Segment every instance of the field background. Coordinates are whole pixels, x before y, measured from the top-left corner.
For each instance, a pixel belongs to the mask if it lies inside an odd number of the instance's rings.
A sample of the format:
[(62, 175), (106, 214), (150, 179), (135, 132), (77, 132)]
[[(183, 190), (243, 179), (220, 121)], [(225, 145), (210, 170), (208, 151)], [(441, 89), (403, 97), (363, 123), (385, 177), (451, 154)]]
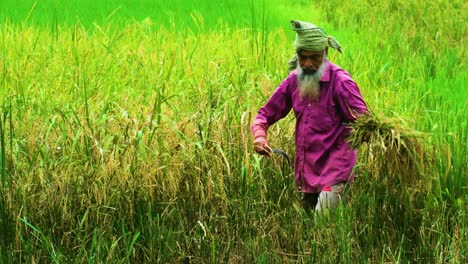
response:
[[(468, 99), (466, 53), (468, 4), (464, 1), (382, 1), (252, 1), (71, 1), (4, 1), (0, 1), (0, 141), (1, 145), (0, 263), (368, 263), (464, 263), (468, 262), (467, 186)], [(253, 154), (249, 125), (256, 112), (287, 73), (287, 61), (292, 55), (293, 32), (288, 28), (291, 18), (309, 21), (322, 26), (343, 45), (343, 55), (331, 50), (330, 59), (352, 74), (371, 110), (378, 116), (400, 119), (404, 126), (424, 132), (425, 151), (434, 155), (423, 171), (427, 179), (418, 189), (404, 186), (392, 170), (371, 173), (372, 160), (365, 148), (359, 149), (361, 159), (356, 167), (356, 181), (345, 204), (328, 217), (318, 218), (303, 212), (299, 204), (300, 195), (294, 192), (292, 169), (279, 156), (268, 159)], [(294, 154), (293, 135), (294, 117), (290, 115), (270, 129), (269, 137), (273, 146)]]

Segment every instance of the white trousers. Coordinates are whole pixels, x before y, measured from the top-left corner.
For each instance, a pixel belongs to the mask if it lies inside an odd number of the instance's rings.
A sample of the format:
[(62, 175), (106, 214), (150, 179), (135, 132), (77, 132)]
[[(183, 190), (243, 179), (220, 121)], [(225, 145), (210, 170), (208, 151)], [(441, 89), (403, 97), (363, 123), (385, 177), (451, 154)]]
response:
[(326, 209), (330, 209), (332, 210), (337, 208), (342, 197), (346, 182), (342, 182), (331, 186), (331, 190), (329, 190), (321, 191), (319, 195), (315, 210), (319, 213), (326, 210)]

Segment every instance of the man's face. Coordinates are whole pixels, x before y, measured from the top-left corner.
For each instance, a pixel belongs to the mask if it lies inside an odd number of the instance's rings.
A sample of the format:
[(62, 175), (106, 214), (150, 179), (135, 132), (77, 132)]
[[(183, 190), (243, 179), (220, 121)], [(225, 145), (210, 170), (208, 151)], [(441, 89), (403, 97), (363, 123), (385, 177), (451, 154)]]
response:
[(300, 66), (305, 74), (314, 74), (319, 68), (323, 62), (324, 60), (324, 56), (326, 55), (327, 49), (320, 51), (315, 51), (301, 50), (297, 52), (298, 60)]

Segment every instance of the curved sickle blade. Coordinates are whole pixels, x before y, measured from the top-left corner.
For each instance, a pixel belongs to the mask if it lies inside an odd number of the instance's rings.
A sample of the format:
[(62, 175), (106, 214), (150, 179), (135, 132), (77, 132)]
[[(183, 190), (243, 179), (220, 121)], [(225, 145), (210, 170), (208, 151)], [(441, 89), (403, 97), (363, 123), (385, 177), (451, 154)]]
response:
[(291, 160), (287, 153), (282, 150), (273, 148), (272, 150), (273, 152), (274, 153), (282, 155), (287, 161), (289, 166), (290, 164), (291, 166)]

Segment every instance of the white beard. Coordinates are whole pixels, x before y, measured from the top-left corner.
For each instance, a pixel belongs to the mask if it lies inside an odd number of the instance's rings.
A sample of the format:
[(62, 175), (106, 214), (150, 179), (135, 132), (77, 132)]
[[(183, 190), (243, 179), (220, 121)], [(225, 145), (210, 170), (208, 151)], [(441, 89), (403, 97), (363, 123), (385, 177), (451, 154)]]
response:
[(324, 61), (316, 72), (312, 74), (308, 74), (303, 72), (302, 68), (298, 64), (298, 71), (297, 78), (299, 91), (301, 97), (305, 97), (312, 100), (318, 100), (320, 93), (320, 80), (324, 73), (326, 68), (326, 62)]

